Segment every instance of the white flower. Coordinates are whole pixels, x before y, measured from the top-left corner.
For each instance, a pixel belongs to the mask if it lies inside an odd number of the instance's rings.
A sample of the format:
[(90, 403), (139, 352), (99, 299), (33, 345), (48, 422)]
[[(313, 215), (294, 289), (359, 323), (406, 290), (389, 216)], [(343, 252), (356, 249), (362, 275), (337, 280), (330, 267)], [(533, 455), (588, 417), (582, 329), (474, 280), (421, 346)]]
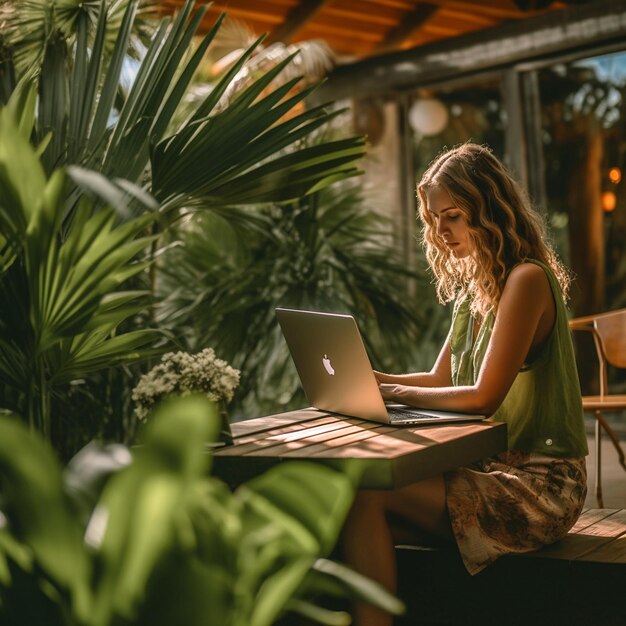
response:
[(207, 348), (194, 355), (182, 351), (163, 355), (160, 362), (146, 374), (142, 376), (132, 393), (132, 399), (135, 403), (135, 413), (140, 420), (145, 420), (153, 406), (168, 395), (188, 395), (194, 392), (201, 393), (214, 402), (231, 402), (240, 380), (240, 372), (221, 359), (217, 358), (212, 348)]

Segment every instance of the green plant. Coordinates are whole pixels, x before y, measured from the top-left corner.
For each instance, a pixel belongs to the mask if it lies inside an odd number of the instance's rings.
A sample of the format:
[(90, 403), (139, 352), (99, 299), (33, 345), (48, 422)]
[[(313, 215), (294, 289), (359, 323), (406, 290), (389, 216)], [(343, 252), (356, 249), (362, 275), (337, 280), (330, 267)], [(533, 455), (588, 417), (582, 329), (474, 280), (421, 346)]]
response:
[[(43, 64), (47, 46), (59, 37), (73, 43), (78, 21), (82, 17), (93, 24), (97, 22), (101, 8), (102, 0), (57, 0), (53, 2), (46, 0), (0, 0), (0, 19), (3, 23), (2, 37), (5, 46), (10, 48), (16, 75), (20, 76)], [(104, 51), (109, 57), (114, 46), (125, 12), (132, 1), (139, 4), (131, 38), (131, 54), (137, 57), (145, 39), (149, 39), (150, 21), (153, 11), (145, 1), (128, 0), (110, 0), (107, 4), (107, 20), (104, 36)], [(90, 44), (94, 44), (92, 35)]]
[(47, 179), (36, 152), (28, 142), (29, 117), (34, 106), (33, 91), (11, 101), (10, 106), (0, 110), (0, 298), (6, 305), (0, 309), (0, 386), (3, 406), (24, 415), (32, 427), (50, 437), (52, 426), (51, 398), (54, 389), (93, 372), (117, 365), (131, 363), (154, 353), (149, 347), (163, 336), (156, 330), (144, 329), (122, 332), (122, 324), (145, 307), (147, 294), (141, 291), (121, 289), (122, 284), (148, 267), (150, 260), (136, 260), (154, 240), (144, 232), (155, 221), (155, 213), (148, 213), (120, 224), (113, 210), (105, 206), (94, 212), (94, 202), (84, 197), (80, 199), (71, 217), (65, 219), (68, 173), (60, 168)]
[(359, 190), (353, 187), (328, 189), (288, 205), (224, 210), (223, 214), (199, 215), (182, 226), (181, 244), (170, 252), (167, 260), (160, 266), (157, 293), (161, 301), (155, 313), (158, 323), (182, 340), (191, 352), (209, 344), (242, 372), (237, 398), (239, 411), (248, 415), (262, 414), (300, 405), (304, 402), (299, 381), (275, 318), (274, 307), (281, 306), (353, 313), (357, 318), (374, 364), (381, 369), (409, 368), (413, 354), (409, 347), (423, 340), (435, 307), (434, 301), (427, 305), (408, 295), (411, 281), (419, 289), (431, 289), (422, 274), (408, 271), (393, 243), (391, 222), (364, 207)]
[[(21, 116), (22, 133), (36, 144), (46, 176), (65, 164), (69, 175), (56, 202), (54, 244), (72, 250), (70, 229), (79, 230), (88, 210), (73, 216), (86, 192), (94, 197), (93, 220), (103, 203), (114, 206), (120, 218), (134, 224), (123, 231), (135, 229), (137, 215), (159, 211), (159, 219), (146, 218), (154, 235), (167, 229), (185, 210), (214, 209), (241, 203), (287, 201), (358, 173), (353, 164), (363, 153), (363, 139), (351, 138), (310, 147), (301, 142), (335, 116), (320, 105), (289, 117), (314, 88), (310, 86), (293, 95), (292, 89), (300, 84), (296, 76), (272, 91), (273, 81), (292, 60), (293, 54), (255, 80), (225, 104), (224, 96), (261, 40), (254, 42), (183, 120), (175, 115), (220, 25), (222, 19), (194, 46), (195, 37), (207, 7), (194, 11), (194, 0), (187, 0), (175, 20), (163, 19), (156, 27), (131, 85), (122, 85), (121, 77), (137, 13), (138, 2), (96, 0), (33, 0), (18, 3), (7, 0), (2, 3), (4, 31), (0, 43), (0, 101), (28, 102), (31, 115)], [(73, 370), (77, 378), (59, 377), (52, 383), (58, 397), (51, 399), (60, 413), (73, 413), (72, 404), (80, 404), (87, 416), (75, 420), (92, 420), (96, 426), (105, 420), (122, 420), (122, 424), (108, 430), (128, 440), (133, 431), (128, 416), (133, 375), (119, 367), (94, 376), (94, 369)], [(49, 387), (60, 359), (46, 361), (25, 388), (10, 377), (3, 390), (3, 405), (18, 409), (47, 431), (51, 411)], [(119, 329), (141, 329), (135, 337), (149, 338), (145, 315), (127, 316)], [(30, 308), (25, 291), (10, 294), (15, 319)], [(15, 234), (11, 224), (9, 236), (2, 230), (2, 258), (10, 264)], [(132, 284), (134, 291), (150, 291), (154, 279), (137, 272)], [(130, 362), (112, 354), (102, 367)], [(14, 363), (23, 347), (15, 345), (10, 360)], [(50, 272), (41, 278), (45, 283), (57, 269), (49, 265)], [(23, 87), (24, 83), (35, 86), (38, 96)], [(32, 194), (27, 198), (32, 207), (40, 200)], [(110, 347), (124, 340), (110, 336)], [(150, 253), (153, 258), (157, 247), (153, 240)], [(18, 67), (13, 64), (12, 52), (18, 56)], [(9, 154), (9, 137), (2, 137)], [(11, 336), (2, 335), (6, 347)], [(34, 408), (21, 409), (25, 402)], [(21, 379), (31, 375), (22, 370)], [(11, 324), (2, 331), (11, 332)]]
[(224, 360), (218, 358), (212, 348), (207, 348), (194, 355), (182, 352), (164, 354), (161, 358), (161, 362), (141, 378), (133, 391), (133, 399), (136, 404), (135, 411), (139, 419), (145, 419), (154, 406), (170, 395), (189, 395), (193, 393), (201, 393), (215, 403), (231, 401), (239, 381), (240, 372), (229, 366)]
[(146, 420), (155, 407), (166, 398), (176, 395), (184, 396), (194, 394), (201, 394), (216, 404), (219, 409), (221, 419), (220, 444), (232, 444), (232, 436), (227, 408), (232, 399), (240, 378), (240, 372), (223, 360), (218, 358), (212, 348), (207, 348), (194, 355), (180, 351), (163, 355), (160, 362), (140, 378), (132, 393), (132, 398), (135, 405), (135, 414), (139, 420)]
[(214, 439), (219, 424), (206, 399), (191, 396), (163, 405), (144, 431), (141, 445), (132, 450), (132, 459), (109, 460), (108, 466), (125, 466), (105, 480), (98, 476), (98, 466), (103, 466), (102, 452), (90, 448), (66, 475), (75, 503), (77, 493), (91, 497), (85, 530), (76, 508), (68, 501), (59, 464), (47, 443), (28, 432), (16, 419), (0, 418), (0, 490), (2, 506), (0, 530), (0, 620), (4, 624), (34, 624), (85, 626), (162, 625), (271, 626), (285, 611), (296, 610), (329, 624), (348, 624), (346, 617), (313, 605), (309, 599), (319, 592), (354, 595), (398, 614), (401, 604), (373, 582), (326, 558), (332, 549), (354, 494), (349, 476), (320, 465), (303, 463), (284, 464), (239, 487), (233, 494), (220, 480), (207, 476), (212, 457), (203, 450), (203, 442)]
[[(187, 0), (175, 20), (164, 19), (157, 27), (130, 89), (120, 90), (120, 78), (138, 3), (128, 2), (110, 55), (106, 53), (107, 18), (121, 3), (101, 0), (96, 21), (93, 1), (65, 0), (62, 11), (50, 0), (32, 0), (22, 6), (16, 5), (6, 19), (12, 33), (8, 43), (15, 49), (32, 35), (26, 25), (38, 15), (46, 25), (37, 41), (41, 63), (35, 70), (40, 95), (34, 135), (39, 142), (50, 133), (50, 140), (42, 155), (46, 172), (63, 163), (78, 163), (114, 179), (120, 177), (145, 186), (161, 204), (161, 211), (176, 214), (180, 208), (204, 208), (229, 204), (291, 200), (358, 172), (352, 163), (363, 154), (363, 138), (350, 138), (311, 147), (301, 147), (297, 144), (336, 115), (317, 105), (286, 120), (285, 115), (306, 98), (314, 87), (289, 95), (300, 80), (297, 76), (271, 91), (272, 80), (293, 60), (293, 54), (254, 81), (226, 105), (218, 107), (225, 93), (262, 38), (249, 47), (180, 125), (172, 128), (170, 123), (221, 23), (221, 17), (193, 50), (193, 40), (207, 7), (202, 7), (193, 13), (194, 0)], [(11, 76), (10, 62), (5, 60), (4, 75)]]

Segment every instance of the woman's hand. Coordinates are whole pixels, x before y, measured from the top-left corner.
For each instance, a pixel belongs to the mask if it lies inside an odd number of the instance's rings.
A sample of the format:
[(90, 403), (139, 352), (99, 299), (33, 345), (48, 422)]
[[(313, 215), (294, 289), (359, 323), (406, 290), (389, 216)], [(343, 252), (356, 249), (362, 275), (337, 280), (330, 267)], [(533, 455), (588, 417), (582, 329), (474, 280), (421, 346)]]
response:
[(380, 383), (389, 382), (390, 375), (386, 374), (383, 373), (376, 370), (373, 370), (376, 380), (380, 385)]
[(411, 388), (403, 385), (392, 383), (380, 383), (379, 388), (382, 396), (385, 401), (389, 401), (408, 404)]
[(436, 363), (430, 372), (422, 372), (399, 374), (389, 374), (374, 370), (373, 371), (376, 380), (379, 384), (385, 384), (394, 386), (417, 387), (447, 387), (452, 384), (451, 377), (451, 352), (448, 339), (441, 348), (441, 350)]

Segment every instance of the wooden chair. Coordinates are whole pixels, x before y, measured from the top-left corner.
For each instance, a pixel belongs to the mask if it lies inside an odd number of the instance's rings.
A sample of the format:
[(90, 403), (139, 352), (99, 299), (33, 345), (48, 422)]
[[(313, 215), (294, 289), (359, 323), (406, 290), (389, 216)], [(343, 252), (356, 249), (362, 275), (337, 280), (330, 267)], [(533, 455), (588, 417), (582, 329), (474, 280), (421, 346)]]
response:
[(595, 492), (599, 507), (603, 509), (603, 502), (601, 482), (601, 429), (603, 428), (610, 438), (618, 454), (620, 464), (626, 472), (626, 464), (625, 457), (618, 438), (603, 416), (604, 411), (617, 411), (626, 409), (626, 395), (611, 394), (608, 389), (607, 376), (607, 365), (619, 368), (626, 368), (626, 308), (609, 312), (572, 319), (570, 323), (570, 328), (575, 331), (586, 331), (592, 333), (599, 363), (599, 395), (589, 396), (583, 396), (583, 407), (585, 411), (593, 412), (595, 417), (595, 450), (596, 454), (595, 465), (596, 475)]

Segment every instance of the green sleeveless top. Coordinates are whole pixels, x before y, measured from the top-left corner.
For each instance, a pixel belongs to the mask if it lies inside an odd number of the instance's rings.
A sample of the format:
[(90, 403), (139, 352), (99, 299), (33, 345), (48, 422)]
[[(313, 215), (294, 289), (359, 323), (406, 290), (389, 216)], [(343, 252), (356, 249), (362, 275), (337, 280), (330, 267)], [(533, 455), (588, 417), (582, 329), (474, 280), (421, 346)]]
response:
[[(508, 423), (508, 446), (510, 450), (538, 453), (556, 457), (579, 457), (588, 454), (583, 418), (581, 394), (573, 346), (565, 307), (558, 282), (551, 269), (539, 261), (529, 260), (543, 269), (547, 275), (556, 305), (556, 318), (554, 326), (539, 355), (520, 370), (502, 404), (490, 419)], [(473, 337), (474, 320), (470, 313), (470, 297), (457, 300), (454, 308), (450, 338), (452, 357), (452, 381), (455, 386), (475, 384), (492, 332), (495, 318), (492, 312), (487, 315), (474, 342)]]

